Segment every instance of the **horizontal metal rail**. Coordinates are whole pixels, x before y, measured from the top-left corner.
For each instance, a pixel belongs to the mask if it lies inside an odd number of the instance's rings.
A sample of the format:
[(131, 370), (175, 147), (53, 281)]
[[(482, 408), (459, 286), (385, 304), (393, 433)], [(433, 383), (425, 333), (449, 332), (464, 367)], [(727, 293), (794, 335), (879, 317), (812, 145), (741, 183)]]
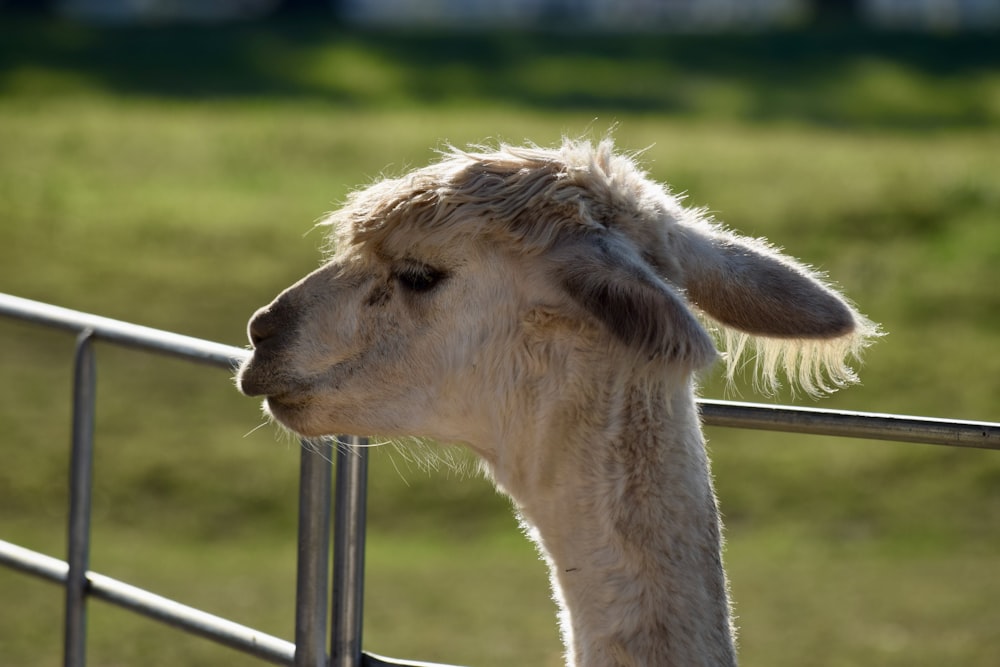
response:
[(249, 350), (95, 315), (40, 302), (0, 293), (0, 314), (25, 321), (79, 333), (88, 330), (92, 331), (95, 338), (116, 343), (123, 346), (145, 350), (229, 369), (233, 368), (250, 355)]
[(889, 414), (795, 407), (703, 399), (699, 402), (705, 424), (715, 426), (799, 433), (961, 447), (1000, 450), (1000, 423), (956, 420)]
[[(241, 651), (276, 664), (291, 666), (295, 664), (296, 645), (292, 643), (229, 620), (177, 602), (95, 572), (86, 572), (89, 594), (104, 601)], [(0, 539), (0, 565), (62, 585), (66, 585), (69, 567), (66, 562)], [(392, 658), (366, 652), (361, 655), (362, 667), (451, 667), (443, 664)]]
[[(913, 416), (772, 405), (703, 399), (699, 401), (705, 425), (799, 433), (1000, 450), (1000, 423), (956, 420)], [(126, 345), (230, 368), (249, 356), (248, 350), (141, 326), (12, 296), (0, 293), (0, 314), (78, 332), (90, 329), (96, 338), (114, 341)]]
[[(86, 576), (88, 595), (204, 637), (232, 648), (246, 652), (276, 664), (294, 665), (295, 645), (253, 629), (166, 598), (106, 576), (88, 570)], [(68, 582), (69, 565), (64, 561), (0, 540), (0, 563), (22, 572), (64, 585)]]

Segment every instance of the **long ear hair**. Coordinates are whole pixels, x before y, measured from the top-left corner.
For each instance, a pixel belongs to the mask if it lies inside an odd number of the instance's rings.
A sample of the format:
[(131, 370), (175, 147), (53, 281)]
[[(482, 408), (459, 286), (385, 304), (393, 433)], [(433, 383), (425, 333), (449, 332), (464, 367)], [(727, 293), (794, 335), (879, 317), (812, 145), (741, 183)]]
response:
[(676, 229), (688, 298), (718, 326), (717, 332), (726, 353), (727, 377), (731, 383), (745, 355), (752, 354), (756, 362), (758, 389), (770, 394), (780, 386), (779, 374), (784, 374), (795, 387), (814, 397), (858, 381), (849, 363), (881, 333), (878, 327), (854, 309), (842, 296), (826, 285), (816, 273), (761, 241), (746, 238), (706, 225), (680, 224)]

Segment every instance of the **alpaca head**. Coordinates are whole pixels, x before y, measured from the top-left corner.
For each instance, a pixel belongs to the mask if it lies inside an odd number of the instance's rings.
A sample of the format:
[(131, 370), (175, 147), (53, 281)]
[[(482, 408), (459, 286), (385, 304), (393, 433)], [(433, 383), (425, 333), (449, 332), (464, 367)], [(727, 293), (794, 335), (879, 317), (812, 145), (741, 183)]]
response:
[(266, 396), (266, 408), (275, 419), (302, 435), (345, 433), (423, 436), (478, 445), (501, 420), (529, 417), (510, 413), (509, 397), (531, 391), (542, 376), (560, 382), (588, 382), (577, 371), (612, 361), (643, 372), (668, 373), (682, 383), (717, 357), (711, 331), (730, 347), (727, 362), (731, 368), (748, 341), (757, 345), (763, 379), (773, 384), (780, 370), (808, 392), (819, 393), (854, 379), (844, 361), (875, 329), (810, 271), (766, 245), (721, 229), (647, 178), (630, 157), (614, 153), (611, 143), (566, 142), (558, 149), (501, 147), (493, 152), (452, 151), (436, 163), (396, 179), (384, 180), (353, 194), (342, 209), (328, 216), (332, 251), (328, 263), (290, 287), (254, 315), (248, 327), (254, 353), (239, 372), (239, 386), (245, 394)]

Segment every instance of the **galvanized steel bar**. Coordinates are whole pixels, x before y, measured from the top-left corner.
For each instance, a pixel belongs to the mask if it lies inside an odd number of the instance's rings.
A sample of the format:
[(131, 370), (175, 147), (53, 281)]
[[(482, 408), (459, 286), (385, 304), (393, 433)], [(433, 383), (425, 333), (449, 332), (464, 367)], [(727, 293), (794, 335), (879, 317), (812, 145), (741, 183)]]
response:
[(368, 458), (367, 439), (355, 436), (341, 437), (337, 447), (334, 522), (330, 667), (362, 667), (362, 633), (365, 535)]
[(280, 665), (293, 665), (295, 645), (242, 625), (96, 573), (90, 572), (88, 576), (92, 596), (114, 604), (191, 633)]
[[(291, 666), (295, 664), (295, 645), (282, 640), (166, 599), (91, 572), (87, 576), (92, 582), (92, 595), (114, 604), (135, 610), (151, 618), (163, 621), (181, 629), (191, 631), (272, 663)], [(27, 574), (61, 584), (65, 584), (68, 565), (63, 561), (0, 539), (0, 564)], [(364, 667), (451, 667), (435, 663), (390, 658), (366, 652), (362, 654), (361, 663)], [(190, 620), (195, 615), (199, 621), (196, 625)], [(138, 597), (129, 594), (140, 593)], [(216, 628), (209, 632), (207, 628)]]
[(301, 449), (299, 495), (298, 552), (295, 633), (295, 667), (325, 667), (327, 659), (326, 650), (328, 595), (329, 588), (332, 450), (329, 440), (303, 440)]
[(74, 363), (71, 450), (71, 460), (69, 473), (68, 568), (65, 589), (64, 648), (64, 667), (84, 667), (86, 660), (86, 610), (88, 587), (87, 572), (89, 568), (94, 425), (96, 384), (93, 345), (93, 332), (88, 329), (78, 335)]
[(85, 330), (91, 330), (96, 338), (109, 341), (125, 346), (146, 350), (230, 369), (249, 356), (248, 350), (82, 312), (0, 293), (0, 313), (23, 320), (79, 333)]
[(67, 578), (68, 566), (66, 562), (17, 545), (0, 539), (0, 564), (27, 574), (61, 584), (65, 584)]
[(707, 425), (881, 440), (1000, 450), (1000, 423), (952, 420), (889, 414), (868, 413), (709, 400), (701, 400), (700, 405), (704, 421)]
[[(294, 644), (174, 601), (94, 572), (86, 572), (87, 584), (90, 596), (168, 624), (276, 664), (293, 666), (295, 648)], [(66, 585), (69, 566), (64, 561), (0, 540), (0, 564), (62, 585)]]

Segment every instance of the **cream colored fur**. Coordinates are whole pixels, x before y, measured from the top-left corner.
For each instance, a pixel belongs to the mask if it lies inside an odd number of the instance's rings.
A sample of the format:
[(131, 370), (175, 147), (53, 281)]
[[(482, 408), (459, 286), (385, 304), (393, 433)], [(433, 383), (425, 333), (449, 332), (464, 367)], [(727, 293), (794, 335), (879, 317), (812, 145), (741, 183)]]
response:
[(249, 327), (254, 354), (240, 371), (240, 388), (249, 395), (266, 395), (266, 408), (276, 420), (300, 434), (371, 433), (392, 436), (414, 435), (467, 445), (480, 455), (497, 485), (512, 497), (525, 524), (549, 563), (569, 666), (735, 665), (736, 660), (715, 498), (694, 395), (693, 376), (716, 359), (715, 341), (721, 341), (730, 373), (746, 350), (755, 350), (764, 388), (776, 386), (780, 372), (811, 395), (855, 381), (847, 362), (877, 333), (874, 327), (808, 269), (762, 242), (737, 236), (682, 203), (607, 142), (566, 141), (556, 149), (502, 146), (495, 150), (450, 151), (432, 165), (358, 191), (325, 222), (332, 228), (330, 260), (256, 313)]

